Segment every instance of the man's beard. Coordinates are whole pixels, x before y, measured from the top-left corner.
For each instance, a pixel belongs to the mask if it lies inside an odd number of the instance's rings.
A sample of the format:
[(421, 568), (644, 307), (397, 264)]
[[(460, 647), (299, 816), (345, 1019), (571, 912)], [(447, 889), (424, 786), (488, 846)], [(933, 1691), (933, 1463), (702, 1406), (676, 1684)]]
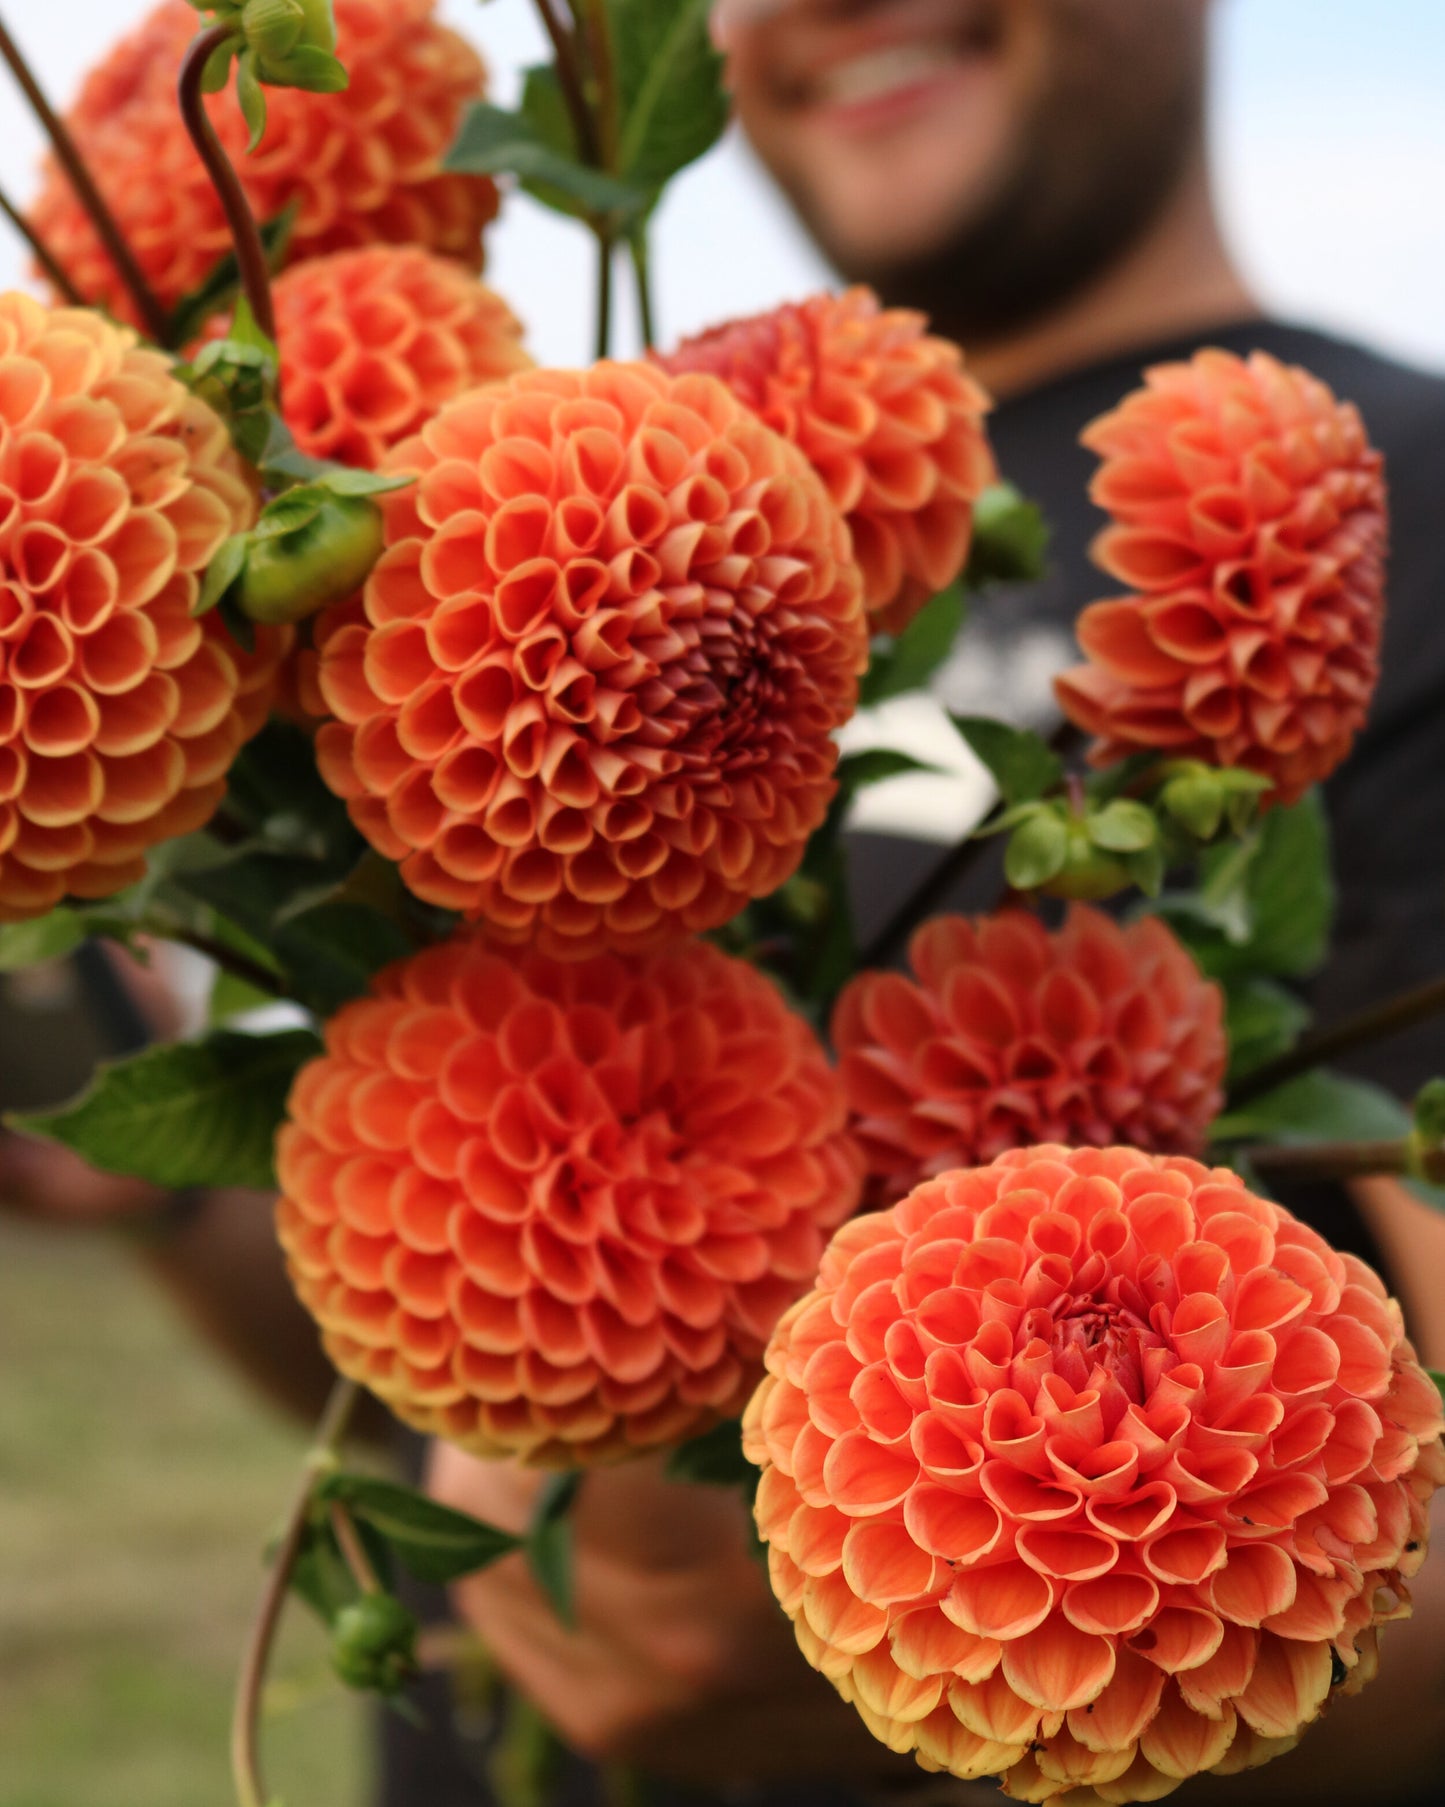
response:
[[(922, 309), (938, 328), (966, 345), (996, 342), (1045, 317), (1082, 292), (1149, 232), (1178, 188), (1201, 139), (1203, 102), (1197, 83), (1182, 83), (1142, 120), (1108, 140), (1074, 145), (1067, 123), (1060, 133), (1043, 128), (1024, 135), (1028, 148), (984, 207), (952, 234), (916, 256), (871, 261), (830, 245), (824, 222), (810, 216), (803, 197), (794, 196), (810, 232), (847, 279), (870, 284), (887, 304)], [(1068, 122), (1069, 96), (1053, 98), (1047, 113)]]

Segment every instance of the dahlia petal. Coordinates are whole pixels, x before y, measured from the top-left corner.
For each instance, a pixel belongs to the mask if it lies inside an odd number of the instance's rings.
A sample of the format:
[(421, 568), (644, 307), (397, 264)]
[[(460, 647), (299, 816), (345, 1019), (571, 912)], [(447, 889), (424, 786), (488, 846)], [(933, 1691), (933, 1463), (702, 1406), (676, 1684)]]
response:
[(1166, 1775), (1183, 1779), (1214, 1767), (1224, 1758), (1236, 1732), (1236, 1718), (1232, 1707), (1225, 1706), (1218, 1718), (1205, 1717), (1192, 1710), (1182, 1697), (1177, 1683), (1168, 1683), (1156, 1714), (1139, 1738), (1139, 1753), (1155, 1768)]
[(1057, 1614), (1035, 1630), (1010, 1639), (1004, 1646), (1001, 1671), (1014, 1691), (1041, 1709), (1065, 1712), (1097, 1698), (1114, 1674), (1116, 1647), (1110, 1638), (1081, 1631)]
[(1289, 1738), (1317, 1714), (1329, 1690), (1332, 1670), (1328, 1645), (1303, 1643), (1265, 1633), (1261, 1638), (1253, 1673), (1247, 1686), (1232, 1703), (1251, 1729), (1267, 1738)]

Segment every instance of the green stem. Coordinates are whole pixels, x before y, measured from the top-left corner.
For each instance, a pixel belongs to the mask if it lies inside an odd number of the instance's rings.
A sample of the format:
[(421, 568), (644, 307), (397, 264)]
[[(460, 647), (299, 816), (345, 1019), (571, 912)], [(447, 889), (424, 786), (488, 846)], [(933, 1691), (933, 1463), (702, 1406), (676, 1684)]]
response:
[(584, 94), (576, 41), (556, 13), (550, 0), (535, 0), (535, 5), (552, 46), (557, 82), (572, 124), (577, 152), (582, 163), (593, 164), (597, 159), (597, 146), (592, 117)]
[(600, 167), (615, 174), (618, 158), (618, 99), (606, 0), (581, 0), (581, 16), (591, 76), (596, 98), (597, 145)]
[(0, 188), (0, 211), (28, 245), (53, 285), (71, 306), (85, 306), (83, 297), (53, 252), (30, 223), (15, 207), (4, 190)]
[(610, 235), (600, 228), (596, 228), (598, 253), (595, 357), (600, 360), (609, 356), (611, 341), (612, 285), (612, 273), (614, 242)]
[(655, 347), (656, 337), (650, 279), (649, 256), (645, 228), (639, 227), (629, 234), (629, 246), (635, 281), (643, 346), (648, 352)]
[(349, 1510), (341, 1500), (331, 1500), (328, 1507), (329, 1519), (339, 1547), (353, 1579), (364, 1594), (377, 1594), (383, 1590)]
[(260, 231), (235, 170), (217, 136), (206, 111), (201, 83), (206, 65), (215, 50), (233, 36), (233, 25), (219, 22), (199, 34), (186, 49), (177, 85), (181, 117), (220, 201), (234, 247), (242, 288), (258, 329), (270, 339), (275, 339), (275, 320), (268, 260)]
[(306, 1462), (303, 1478), (293, 1501), (279, 1548), (268, 1577), (246, 1648), (236, 1694), (231, 1731), (231, 1762), (238, 1807), (269, 1807), (273, 1800), (265, 1788), (259, 1760), (259, 1722), (263, 1685), (284, 1601), (303, 1541), (314, 1494), (321, 1476), (335, 1464), (337, 1451), (360, 1397), (360, 1388), (352, 1381), (338, 1378), (323, 1410)]
[(1445, 974), (1344, 1018), (1332, 1026), (1303, 1036), (1290, 1051), (1252, 1070), (1229, 1090), (1228, 1110), (1269, 1093), (1282, 1084), (1357, 1047), (1393, 1035), (1445, 1010)]
[(130, 296), (147, 335), (163, 344), (168, 319), (68, 130), (49, 103), (14, 39), (0, 18), (0, 57), (5, 61), (51, 143), (54, 153)]

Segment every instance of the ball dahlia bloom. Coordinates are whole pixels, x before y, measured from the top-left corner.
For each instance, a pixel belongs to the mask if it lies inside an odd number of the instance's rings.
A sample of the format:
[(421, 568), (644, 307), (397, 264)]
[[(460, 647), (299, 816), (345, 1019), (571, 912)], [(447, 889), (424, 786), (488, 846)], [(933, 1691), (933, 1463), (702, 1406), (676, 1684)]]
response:
[[(440, 165), (466, 106), (485, 91), (485, 69), (468, 42), (435, 18), (435, 0), (334, 0), (339, 54), (351, 77), (346, 91), (328, 95), (281, 87), (267, 88), (267, 130), (256, 152), (247, 155), (248, 134), (232, 87), (208, 100), (210, 116), (258, 218), (268, 222), (292, 204), (297, 208), (286, 255), (291, 261), (374, 242), (418, 245), (480, 268), (482, 229), (497, 211), (497, 192), (489, 178), (444, 173)], [(185, 0), (165, 0), (89, 74), (66, 121), (155, 293), (169, 307), (198, 286), (232, 246), (222, 210), (178, 114), (175, 92), (181, 56), (205, 23)], [(134, 323), (131, 301), (64, 174), (51, 161), (30, 218), (84, 296)]]
[(1441, 1401), (1403, 1333), (1399, 1309), (1374, 1273), (1225, 1171), (1124, 1148), (1073, 1150), (1044, 1146), (930, 1180), (888, 1211), (844, 1224), (823, 1258), (817, 1288), (785, 1313), (767, 1350), (768, 1373), (744, 1416), (744, 1447), (762, 1471), (755, 1509), (777, 1591), (805, 1653), (891, 1747), (962, 1778), (1001, 1775), (1006, 1793), (1038, 1803), (1083, 1787), (1114, 1803), (1157, 1799), (1197, 1772), (1232, 1773), (1290, 1749), (1338, 1685), (1353, 1693), (1375, 1672), (1378, 1626), (1409, 1613), (1408, 1581), (1424, 1561), (1429, 1497), (1444, 1476)]
[(928, 333), (924, 315), (904, 309), (882, 309), (870, 289), (856, 287), (839, 296), (825, 294), (754, 317), (732, 322), (684, 342), (660, 362), (671, 371), (705, 371), (723, 379), (766, 423), (801, 447), (848, 521), (865, 578), (866, 604), (875, 628), (897, 633), (932, 595), (957, 578), (967, 560), (975, 499), (997, 474), (982, 422), (990, 400), (966, 370), (958, 347)]
[(419, 472), (416, 484), (383, 498), (387, 546), (359, 601), (322, 615), (316, 630), (319, 696), (332, 716), (316, 740), (320, 768), (361, 829), (421, 898), (485, 919), (496, 935), (565, 955), (644, 946), (720, 924), (791, 875), (834, 793), (832, 732), (852, 711), (867, 647), (858, 576), (845, 527), (805, 460), (708, 376), (671, 377), (650, 365), (600, 364), (584, 372), (530, 371), (457, 399), (388, 456), (384, 468)]
[(1057, 933), (1021, 909), (970, 920), (956, 916), (935, 918), (917, 929), (908, 948), (912, 974), (863, 972), (844, 987), (831, 1030), (854, 1125), (878, 1193), (890, 1201), (930, 1175), (991, 1160), (1005, 1150), (1044, 1142), (1099, 1146), (1122, 1141), (1149, 1152), (1198, 1154), (1223, 1101), (1221, 1086), (1227, 1059), (1222, 996), (1163, 922), (1151, 916), (1124, 926), (1088, 906), (1074, 905)]
[(780, 1313), (813, 1279), (827, 1234), (856, 1204), (860, 1175), (839, 1086), (813, 1033), (757, 970), (697, 941), (654, 955), (560, 963), (532, 953), (509, 959), (465, 935), (391, 967), (326, 1025), (326, 1052), (299, 1073), (278, 1143), (279, 1229), (293, 1279), (338, 1368), (369, 1386), (408, 1422), (474, 1450), (547, 1464), (604, 1461), (681, 1439), (738, 1410), (759, 1377), (762, 1348)]
[(1362, 723), (1377, 680), (1387, 518), (1381, 455), (1371, 447), (1357, 411), (1309, 374), (1256, 351), (1247, 358), (1204, 349), (1188, 361), (1147, 371), (1145, 385), (1088, 428), (1082, 441), (1102, 458), (1090, 494), (1114, 519), (1092, 548), (1096, 561), (1133, 593), (1093, 604), (1080, 615), (1077, 633), (1088, 662), (1055, 681), (1059, 701), (1071, 720), (1098, 737), (1092, 757), (1103, 765), (1145, 748), (1255, 770), (1275, 781), (1267, 801), (1289, 804), (1343, 761)]
[(284, 630), (258, 630), (254, 655), (243, 652), (214, 615), (190, 617), (205, 567), (222, 541), (254, 520), (254, 496), (221, 419), (174, 378), (169, 359), (87, 309), (47, 309), (25, 295), (0, 294), (0, 921), (41, 915), (65, 895), (108, 896), (141, 876), (148, 847), (198, 827), (216, 807), (237, 748), (264, 722), (277, 663), (289, 639)]
[[(375, 470), (390, 446), (416, 432), (441, 405), (474, 386), (531, 367), (533, 361), (521, 345), (523, 327), (502, 298), (454, 261), (417, 246), (370, 246), (294, 262), (273, 285), (284, 416), (300, 449), (308, 455)], [(208, 337), (221, 337), (226, 327), (217, 320)]]

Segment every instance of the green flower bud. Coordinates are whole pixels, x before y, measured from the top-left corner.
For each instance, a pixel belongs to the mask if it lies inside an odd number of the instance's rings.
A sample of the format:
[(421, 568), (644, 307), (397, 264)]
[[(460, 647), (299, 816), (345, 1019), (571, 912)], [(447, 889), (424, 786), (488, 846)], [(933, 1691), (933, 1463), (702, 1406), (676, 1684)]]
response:
[(365, 497), (335, 495), (314, 485), (285, 493), (268, 509), (252, 533), (245, 567), (239, 579), (237, 602), (243, 614), (263, 623), (295, 622), (356, 591), (367, 578), (383, 547), (381, 511)]
[(417, 1625), (413, 1615), (390, 1594), (371, 1593), (338, 1611), (332, 1627), (331, 1659), (334, 1670), (347, 1685), (388, 1695), (398, 1693), (416, 1670), (415, 1643)]
[(1047, 895), (1076, 901), (1095, 901), (1115, 895), (1134, 882), (1126, 859), (1099, 847), (1091, 840), (1087, 826), (1074, 818), (1068, 825), (1065, 855), (1058, 872), (1039, 887)]

